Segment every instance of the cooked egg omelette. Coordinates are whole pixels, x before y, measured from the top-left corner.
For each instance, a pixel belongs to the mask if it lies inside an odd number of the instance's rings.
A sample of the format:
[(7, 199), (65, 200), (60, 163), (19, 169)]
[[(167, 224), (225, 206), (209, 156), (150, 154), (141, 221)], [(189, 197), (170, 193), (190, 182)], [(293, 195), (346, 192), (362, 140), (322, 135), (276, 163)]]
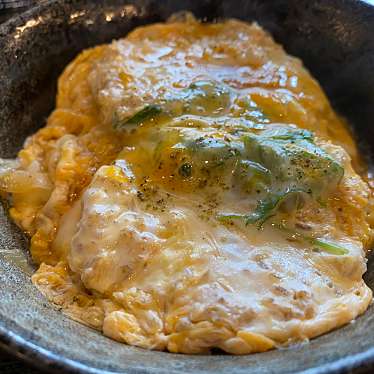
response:
[(365, 254), (371, 244), (370, 209), (371, 191), (367, 183), (358, 173), (360, 163), (355, 144), (344, 122), (335, 114), (320, 87), (296, 58), (289, 56), (260, 26), (233, 20), (209, 24), (187, 18), (138, 28), (123, 39), (84, 51), (65, 70), (59, 80), (56, 108), (48, 119), (47, 125), (27, 140), (16, 161), (2, 161), (0, 189), (10, 199), (12, 219), (31, 237), (30, 248), (34, 262), (41, 266), (31, 279), (43, 294), (72, 318), (101, 331), (115, 340), (144, 348), (192, 354), (208, 353), (214, 348), (233, 354), (260, 352), (311, 338), (350, 322), (367, 309), (373, 295), (361, 277), (366, 270)]

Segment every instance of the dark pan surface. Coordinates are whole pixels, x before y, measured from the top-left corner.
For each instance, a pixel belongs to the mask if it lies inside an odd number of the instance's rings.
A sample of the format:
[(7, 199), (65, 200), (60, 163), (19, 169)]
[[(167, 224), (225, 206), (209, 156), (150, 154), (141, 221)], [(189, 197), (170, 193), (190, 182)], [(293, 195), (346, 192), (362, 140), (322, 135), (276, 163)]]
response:
[[(236, 17), (249, 21), (256, 20), (274, 35), (286, 48), (288, 52), (300, 57), (321, 83), (338, 111), (349, 118), (368, 158), (374, 149), (374, 8), (362, 1), (349, 0), (226, 0), (141, 0), (137, 1), (105, 0), (40, 0), (40, 5), (0, 26), (0, 157), (13, 157), (20, 148), (25, 137), (44, 124), (45, 119), (53, 108), (56, 89), (56, 79), (66, 64), (82, 49), (120, 37), (138, 25), (163, 20), (175, 11), (189, 9), (201, 18)], [(67, 318), (48, 304), (30, 282), (31, 265), (26, 262), (27, 241), (6, 215), (4, 209), (0, 207), (0, 343), (17, 355), (43, 368), (78, 373), (116, 372), (127, 373), (286, 373), (292, 372), (323, 373), (374, 372), (374, 308), (370, 307), (367, 313), (355, 322), (303, 345), (282, 350), (240, 357), (225, 355), (193, 356), (147, 351), (117, 343)], [(368, 264), (366, 279), (370, 287), (374, 289), (374, 260)]]

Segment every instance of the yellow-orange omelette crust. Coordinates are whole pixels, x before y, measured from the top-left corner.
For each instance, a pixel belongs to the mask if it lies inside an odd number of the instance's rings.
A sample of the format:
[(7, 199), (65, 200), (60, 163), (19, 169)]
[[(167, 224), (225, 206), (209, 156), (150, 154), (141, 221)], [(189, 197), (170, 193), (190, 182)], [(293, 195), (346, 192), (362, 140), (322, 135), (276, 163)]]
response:
[(144, 348), (184, 353), (207, 353), (214, 347), (235, 355), (260, 352), (317, 336), (349, 322), (365, 311), (371, 301), (372, 293), (361, 278), (367, 267), (365, 254), (371, 243), (371, 189), (359, 173), (360, 163), (355, 144), (344, 122), (335, 114), (320, 87), (296, 58), (289, 56), (259, 25), (230, 20), (207, 25), (188, 17), (135, 29), (123, 39), (84, 51), (67, 67), (59, 79), (57, 103), (45, 126), (28, 138), (16, 161), (2, 161), (0, 168), (0, 190), (11, 199), (10, 217), (31, 237), (30, 249), (34, 261), (41, 266), (31, 279), (44, 295), (72, 318), (101, 331), (113, 339)]

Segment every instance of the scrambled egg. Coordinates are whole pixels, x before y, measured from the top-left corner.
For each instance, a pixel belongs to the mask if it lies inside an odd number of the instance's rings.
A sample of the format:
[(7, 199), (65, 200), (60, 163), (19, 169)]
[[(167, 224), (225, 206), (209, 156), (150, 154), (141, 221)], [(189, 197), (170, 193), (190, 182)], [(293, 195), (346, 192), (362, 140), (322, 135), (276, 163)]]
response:
[(207, 353), (214, 347), (233, 354), (260, 352), (316, 336), (349, 322), (365, 311), (373, 295), (361, 278), (366, 268), (365, 253), (371, 242), (369, 185), (357, 174), (360, 164), (355, 145), (345, 125), (332, 110), (320, 87), (296, 58), (288, 56), (258, 25), (231, 20), (213, 24), (203, 24), (188, 18), (137, 28), (124, 39), (84, 51), (67, 67), (59, 79), (57, 104), (46, 125), (27, 140), (15, 163), (2, 163), (0, 189), (11, 198), (10, 216), (31, 236), (31, 251), (34, 261), (41, 265), (32, 280), (45, 296), (74, 319), (90, 326), (119, 341), (145, 348), (185, 353)]

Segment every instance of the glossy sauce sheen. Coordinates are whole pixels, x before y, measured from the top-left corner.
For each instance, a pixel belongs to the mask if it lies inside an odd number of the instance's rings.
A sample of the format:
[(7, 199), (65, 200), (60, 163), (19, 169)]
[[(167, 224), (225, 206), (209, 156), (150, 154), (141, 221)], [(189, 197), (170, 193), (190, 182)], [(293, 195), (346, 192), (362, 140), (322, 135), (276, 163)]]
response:
[[(371, 292), (361, 278), (366, 268), (365, 252), (371, 243), (370, 210), (370, 189), (353, 168), (359, 165), (356, 147), (345, 125), (334, 113), (321, 89), (297, 59), (289, 56), (258, 26), (231, 20), (214, 24), (201, 24), (189, 17), (185, 20), (137, 28), (124, 39), (82, 52), (66, 69), (59, 80), (57, 105), (46, 126), (28, 139), (16, 165), (2, 167), (0, 189), (12, 195), (11, 215), (19, 225), (32, 236), (31, 249), (34, 260), (42, 265), (32, 279), (36, 286), (54, 303), (60, 305), (67, 314), (119, 341), (146, 348), (185, 353), (205, 353), (216, 347), (233, 354), (260, 352), (316, 336), (347, 323), (365, 311), (371, 300)], [(239, 153), (243, 151), (243, 138), (261, 135), (265, 130), (298, 132), (301, 128), (311, 131), (316, 144), (331, 165), (339, 165), (343, 175), (321, 189), (321, 201), (309, 200), (298, 209), (288, 209), (287, 201), (263, 222), (252, 224), (229, 220), (224, 222), (218, 218), (226, 214), (245, 215), (254, 210), (265, 193), (238, 178)], [(344, 255), (318, 249), (312, 240), (283, 229), (292, 224), (314, 239), (328, 240), (345, 249)]]

